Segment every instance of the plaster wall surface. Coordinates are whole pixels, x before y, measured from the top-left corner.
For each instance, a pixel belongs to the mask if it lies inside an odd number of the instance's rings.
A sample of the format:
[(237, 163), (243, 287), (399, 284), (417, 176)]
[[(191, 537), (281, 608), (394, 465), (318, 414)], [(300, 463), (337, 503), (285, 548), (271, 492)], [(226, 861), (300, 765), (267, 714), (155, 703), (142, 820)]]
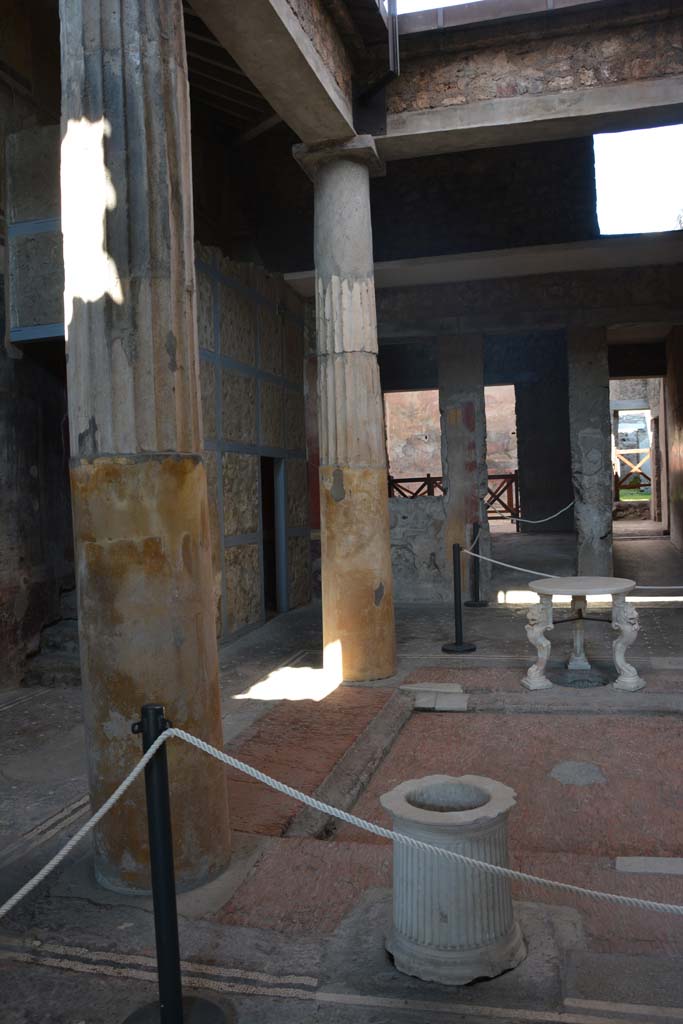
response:
[(452, 600), (452, 565), (447, 555), (446, 534), (446, 503), (442, 496), (412, 499), (396, 498), (389, 499), (392, 567), (396, 602), (431, 602)]
[(308, 602), (311, 593), (304, 404), (304, 303), (278, 278), (258, 267), (229, 260), (216, 248), (196, 244), (200, 373), (212, 540), (213, 587), (219, 636), (222, 640), (265, 621), (262, 507), (262, 455), (283, 464), (282, 485), (277, 495), (284, 532), (278, 566), (286, 575), (282, 595), (287, 597), (283, 610)]

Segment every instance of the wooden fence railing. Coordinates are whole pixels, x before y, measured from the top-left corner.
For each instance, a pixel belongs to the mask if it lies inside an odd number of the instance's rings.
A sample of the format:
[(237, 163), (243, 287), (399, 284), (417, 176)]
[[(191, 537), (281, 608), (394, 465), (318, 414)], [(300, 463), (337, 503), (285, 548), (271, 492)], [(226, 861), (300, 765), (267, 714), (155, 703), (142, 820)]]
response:
[[(651, 457), (651, 448), (641, 448), (639, 449), (615, 449), (615, 453), (618, 460), (627, 470), (625, 474), (618, 479), (618, 488), (622, 488), (628, 479), (636, 475), (644, 477), (647, 482), (651, 484), (651, 477), (641, 468)], [(635, 456), (643, 456), (636, 461), (627, 458), (627, 456)]]
[[(489, 474), (487, 494), (485, 502), (489, 519), (499, 519), (520, 516), (518, 473), (515, 471), (507, 474)], [(388, 489), (389, 497), (413, 498), (443, 494), (443, 477), (429, 474), (423, 477), (409, 478), (400, 478), (388, 477)]]
[(416, 498), (422, 496), (434, 496), (438, 493), (443, 494), (443, 477), (435, 476), (428, 474), (424, 477), (396, 479), (390, 475), (388, 479), (389, 497), (397, 497)]

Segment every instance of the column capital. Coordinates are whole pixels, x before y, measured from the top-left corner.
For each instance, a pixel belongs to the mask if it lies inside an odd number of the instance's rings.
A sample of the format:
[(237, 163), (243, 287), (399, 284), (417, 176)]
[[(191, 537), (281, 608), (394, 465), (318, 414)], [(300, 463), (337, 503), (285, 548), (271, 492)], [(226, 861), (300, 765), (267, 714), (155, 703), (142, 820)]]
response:
[(379, 157), (373, 135), (365, 135), (357, 135), (345, 141), (328, 141), (309, 145), (303, 144), (294, 145), (292, 149), (293, 156), (312, 181), (315, 181), (316, 175), (320, 167), (334, 160), (350, 160), (367, 165), (371, 176), (383, 176), (386, 172), (385, 162)]

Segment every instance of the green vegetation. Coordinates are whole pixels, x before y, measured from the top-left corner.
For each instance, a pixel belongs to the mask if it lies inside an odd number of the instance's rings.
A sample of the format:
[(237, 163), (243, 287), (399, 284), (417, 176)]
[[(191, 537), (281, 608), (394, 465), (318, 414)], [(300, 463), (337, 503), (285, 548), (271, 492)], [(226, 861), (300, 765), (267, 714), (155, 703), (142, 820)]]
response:
[(619, 494), (619, 500), (624, 501), (649, 501), (651, 496), (650, 491), (637, 491), (632, 488), (621, 488)]

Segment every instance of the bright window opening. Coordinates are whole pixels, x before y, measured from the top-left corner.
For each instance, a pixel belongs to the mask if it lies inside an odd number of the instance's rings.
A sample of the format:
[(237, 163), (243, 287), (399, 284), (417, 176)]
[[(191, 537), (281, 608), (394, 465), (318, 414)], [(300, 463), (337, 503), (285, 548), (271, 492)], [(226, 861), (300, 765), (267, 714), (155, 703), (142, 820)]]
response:
[(595, 165), (598, 221), (601, 235), (670, 231), (683, 228), (683, 124), (665, 127), (594, 136)]

